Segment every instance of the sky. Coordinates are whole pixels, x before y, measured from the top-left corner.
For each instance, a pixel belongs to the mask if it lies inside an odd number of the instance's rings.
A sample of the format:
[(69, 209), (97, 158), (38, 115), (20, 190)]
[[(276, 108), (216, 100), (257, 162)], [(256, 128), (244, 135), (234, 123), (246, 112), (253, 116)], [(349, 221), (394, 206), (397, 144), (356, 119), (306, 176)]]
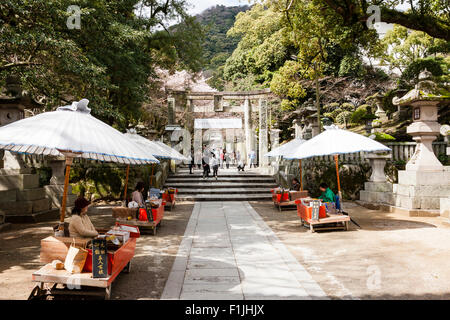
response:
[(213, 6), (218, 5), (232, 6), (247, 5), (249, 4), (248, 0), (189, 0), (188, 3), (189, 1), (191, 7), (189, 11), (190, 14), (195, 15)]

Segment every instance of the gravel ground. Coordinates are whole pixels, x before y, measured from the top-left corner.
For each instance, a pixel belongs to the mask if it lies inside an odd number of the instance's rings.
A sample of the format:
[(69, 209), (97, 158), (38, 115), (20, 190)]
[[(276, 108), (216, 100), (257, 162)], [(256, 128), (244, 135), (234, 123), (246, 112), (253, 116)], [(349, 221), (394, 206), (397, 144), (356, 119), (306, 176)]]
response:
[(450, 270), (449, 266), (450, 248), (450, 229), (447, 218), (439, 217), (433, 218), (410, 217), (405, 215), (369, 210), (352, 203), (345, 203), (346, 211), (361, 225), (362, 230), (350, 223), (350, 231), (327, 231), (312, 233), (306, 228), (301, 226), (296, 210), (279, 212), (271, 202), (251, 202), (252, 207), (257, 211), (290, 251), (309, 272), (327, 294), (333, 299), (450, 299)]
[[(166, 211), (161, 228), (157, 231), (157, 235), (143, 235), (138, 240), (135, 255), (132, 261), (132, 268), (130, 274), (122, 274), (113, 282), (111, 299), (130, 299), (134, 300), (147, 299), (159, 299), (162, 293), (183, 236), (193, 208), (193, 203), (178, 203), (172, 211)], [(57, 224), (57, 220), (36, 224), (14, 224), (11, 229), (0, 233), (0, 300), (10, 299), (19, 300), (27, 299), (31, 291), (36, 284), (31, 281), (31, 274), (43, 265), (39, 260), (40, 240), (52, 234), (52, 226)], [(90, 208), (89, 215), (94, 225), (99, 228), (106, 228), (115, 224), (109, 208)]]

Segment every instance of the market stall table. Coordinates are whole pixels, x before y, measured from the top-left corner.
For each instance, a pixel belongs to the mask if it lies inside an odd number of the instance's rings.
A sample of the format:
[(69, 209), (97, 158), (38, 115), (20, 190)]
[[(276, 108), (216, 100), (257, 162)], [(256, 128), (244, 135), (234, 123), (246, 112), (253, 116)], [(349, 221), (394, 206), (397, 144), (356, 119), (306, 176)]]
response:
[(165, 208), (169, 209), (169, 207), (171, 212), (175, 205), (178, 192), (178, 189), (174, 188), (169, 188), (165, 190), (166, 191), (162, 194), (162, 198), (165, 203), (166, 203)]
[(153, 200), (152, 201), (158, 204), (156, 206), (152, 206), (148, 203), (146, 210), (148, 214), (148, 220), (144, 221), (139, 220), (138, 215), (138, 209), (121, 208), (119, 207), (112, 209), (112, 214), (118, 223), (124, 223), (133, 226), (138, 226), (143, 234), (144, 231), (151, 230), (155, 236), (156, 234), (157, 228), (161, 227), (161, 223), (164, 216), (165, 207), (166, 203), (163, 199)]
[[(121, 272), (129, 273), (131, 269), (131, 261), (135, 254), (136, 240), (140, 235), (139, 228), (126, 225), (116, 224), (121, 228), (133, 230), (125, 243), (115, 249), (107, 249), (108, 263), (108, 275), (104, 278), (94, 278), (92, 270), (93, 268), (92, 249), (88, 249), (88, 257), (81, 273), (72, 273), (66, 270), (56, 270), (52, 265), (51, 261), (56, 260), (64, 261), (69, 249), (70, 244), (75, 241), (75, 245), (84, 245), (91, 240), (85, 239), (76, 239), (68, 237), (50, 237), (46, 238), (41, 241), (41, 262), (46, 262), (47, 264), (32, 274), (32, 281), (40, 284), (33, 289), (28, 300), (44, 298), (48, 296), (59, 297), (75, 296), (82, 297), (91, 296), (103, 297), (109, 300), (111, 293), (111, 287), (113, 282)], [(45, 289), (45, 284), (53, 284), (53, 288)], [(64, 288), (56, 288), (61, 284)]]
[(299, 191), (293, 191), (285, 190), (277, 188), (278, 189), (271, 189), (272, 197), (273, 202), (275, 207), (279, 209), (280, 213), (281, 212), (283, 208), (295, 210), (296, 208), (296, 200), (299, 199), (303, 198), (308, 197), (308, 192), (307, 190)]
[(314, 232), (316, 227), (318, 231), (319, 230), (348, 230), (348, 224), (351, 218), (347, 215), (327, 212), (326, 204), (320, 205), (319, 210), (319, 214), (318, 219), (313, 219), (313, 207), (309, 204), (316, 199), (308, 198), (304, 199), (299, 199), (295, 201), (297, 208), (297, 213), (301, 220), (302, 226), (309, 226), (311, 232)]

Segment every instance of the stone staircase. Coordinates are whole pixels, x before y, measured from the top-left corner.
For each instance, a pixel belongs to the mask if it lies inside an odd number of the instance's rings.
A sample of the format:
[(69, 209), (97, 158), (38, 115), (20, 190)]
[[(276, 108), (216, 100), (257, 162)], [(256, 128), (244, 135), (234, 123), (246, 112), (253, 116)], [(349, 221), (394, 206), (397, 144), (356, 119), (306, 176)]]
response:
[(182, 169), (176, 174), (170, 175), (166, 181), (164, 187), (173, 187), (178, 189), (178, 199), (188, 201), (251, 201), (272, 200), (270, 189), (278, 187), (273, 177), (269, 175), (260, 175), (257, 171), (239, 172), (234, 168), (229, 169), (219, 169), (218, 179), (212, 178), (203, 179), (202, 174), (200, 170), (195, 170), (193, 174), (189, 174), (188, 169)]
[(50, 219), (54, 219), (58, 217), (59, 213), (58, 209), (52, 208), (52, 200), (47, 197), (44, 188), (39, 188), (39, 175), (31, 173), (31, 169), (11, 170), (0, 169), (0, 222), (26, 223), (33, 222), (38, 222)]

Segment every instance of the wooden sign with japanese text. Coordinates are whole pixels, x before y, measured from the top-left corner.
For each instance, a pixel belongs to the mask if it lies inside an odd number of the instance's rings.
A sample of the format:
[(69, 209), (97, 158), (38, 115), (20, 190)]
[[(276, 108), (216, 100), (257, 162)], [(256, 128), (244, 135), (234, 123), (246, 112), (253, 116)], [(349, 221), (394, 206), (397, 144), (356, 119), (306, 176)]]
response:
[(108, 278), (108, 266), (107, 245), (107, 241), (104, 239), (93, 239), (92, 242), (92, 268), (93, 278)]

